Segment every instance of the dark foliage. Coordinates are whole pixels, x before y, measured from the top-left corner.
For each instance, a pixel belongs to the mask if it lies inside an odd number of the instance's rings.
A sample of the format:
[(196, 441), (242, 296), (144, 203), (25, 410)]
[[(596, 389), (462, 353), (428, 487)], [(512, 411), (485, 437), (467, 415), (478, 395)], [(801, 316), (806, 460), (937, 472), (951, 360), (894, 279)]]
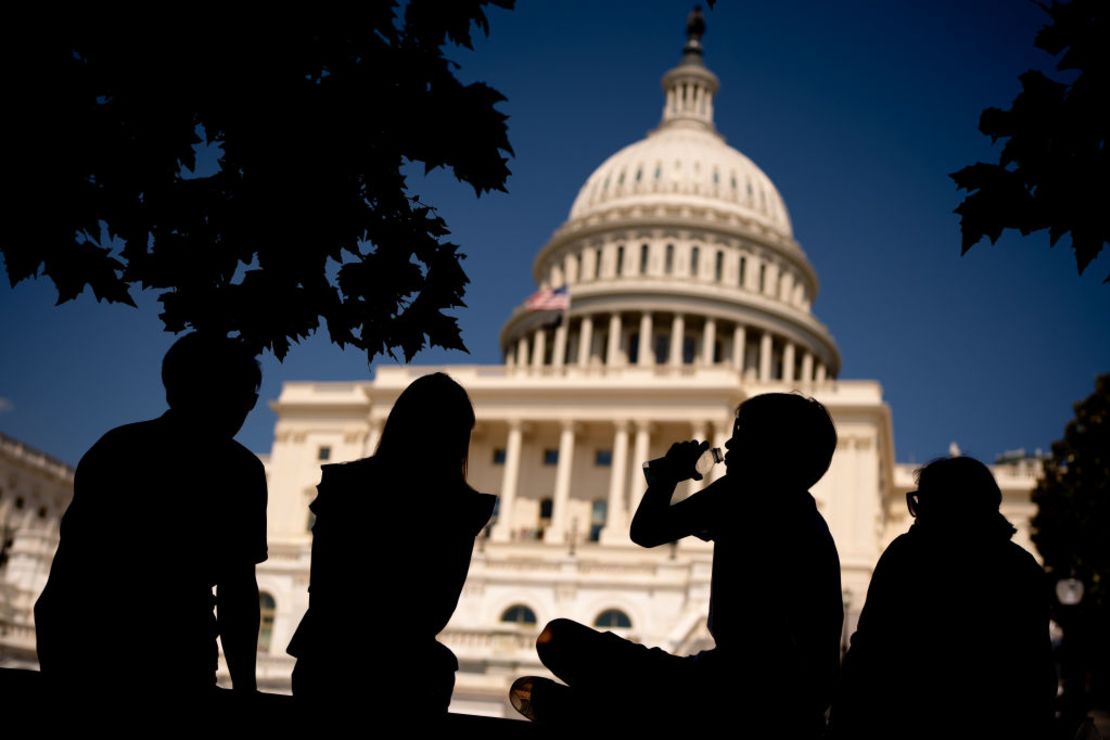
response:
[(1105, 627), (1110, 623), (1110, 373), (1097, 378), (1095, 393), (1075, 406), (1075, 418), (1067, 425), (1063, 439), (1053, 444), (1052, 457), (1045, 463), (1045, 474), (1032, 495), (1039, 511), (1033, 521), (1033, 539), (1053, 580), (1075, 576), (1085, 583), (1085, 594), (1078, 606), (1058, 610), (1057, 621), (1085, 641), (1083, 652), (1089, 657), (1095, 685), (1102, 693), (1101, 702), (1110, 702), (1110, 642)]
[(1102, 0), (1077, 0), (1042, 6), (1052, 21), (1036, 37), (1036, 46), (1059, 59), (1056, 66), (1066, 81), (1054, 80), (1038, 71), (1028, 71), (1019, 77), (1023, 88), (1007, 111), (989, 107), (981, 115), (979, 129), (993, 140), (1006, 139), (997, 164), (979, 162), (950, 175), (960, 189), (970, 191), (955, 212), (961, 215), (962, 253), (966, 253), (985, 236), (994, 244), (1005, 229), (1015, 229), (1024, 235), (1047, 229), (1052, 247), (1066, 234), (1070, 234), (1080, 275), (1110, 239), (1110, 154), (1106, 150), (1110, 121), (1110, 4)]
[[(40, 5), (6, 13), (0, 57), (5, 93), (4, 127), (9, 185), (0, 243), (11, 285), (42, 274), (54, 281), (60, 304), (91, 288), (97, 299), (132, 304), (131, 288), (158, 290), (167, 331), (191, 328), (236, 333), (282, 359), (290, 346), (325, 324), (333, 342), (363, 349), (369, 358), (398, 349), (408, 358), (427, 345), (465, 349), (456, 320), (443, 311), (462, 305), (467, 280), (445, 222), (406, 187), (403, 166), (446, 167), (478, 193), (504, 189), (509, 172), (506, 116), (494, 107), (505, 98), (484, 83), (462, 84), (442, 49), (449, 44), (470, 47), (472, 26), (488, 33), (485, 6), (511, 7), (514, 0), (409, 0), (400, 13), (392, 0), (374, 0), (341, 7), (333, 5), (247, 11), (225, 3), (118, 7), (95, 4), (61, 9)], [(216, 146), (221, 154), (216, 173), (195, 173), (198, 147)]]

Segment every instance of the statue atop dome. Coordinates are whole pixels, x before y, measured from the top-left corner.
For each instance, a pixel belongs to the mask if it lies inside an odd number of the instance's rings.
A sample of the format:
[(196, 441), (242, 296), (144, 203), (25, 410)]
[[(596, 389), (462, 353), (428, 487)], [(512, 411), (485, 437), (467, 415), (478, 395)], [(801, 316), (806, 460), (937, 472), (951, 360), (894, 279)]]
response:
[(684, 55), (688, 58), (692, 56), (697, 57), (701, 57), (703, 53), (703, 48), (701, 43), (701, 39), (706, 30), (706, 24), (704, 16), (701, 11), (700, 6), (695, 6), (688, 16), (686, 22), (687, 42), (684, 48)]

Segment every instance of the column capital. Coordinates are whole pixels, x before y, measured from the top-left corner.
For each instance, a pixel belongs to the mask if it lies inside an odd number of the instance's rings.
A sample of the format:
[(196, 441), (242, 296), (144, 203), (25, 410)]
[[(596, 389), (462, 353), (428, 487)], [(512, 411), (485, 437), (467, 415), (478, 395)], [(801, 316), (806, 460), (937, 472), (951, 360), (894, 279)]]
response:
[(626, 419), (619, 419), (612, 422), (614, 430), (618, 432), (623, 432), (627, 433), (629, 431), (632, 424), (630, 420)]

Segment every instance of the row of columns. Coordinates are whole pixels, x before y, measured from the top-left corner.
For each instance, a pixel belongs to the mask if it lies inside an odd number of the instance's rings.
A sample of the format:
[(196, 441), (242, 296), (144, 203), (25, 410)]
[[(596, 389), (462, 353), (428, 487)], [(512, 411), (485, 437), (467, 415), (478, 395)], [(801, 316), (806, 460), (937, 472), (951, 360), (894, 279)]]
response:
[[(640, 465), (650, 456), (652, 424), (645, 420), (619, 420), (614, 423), (610, 477), (607, 495), (607, 519), (601, 535), (602, 543), (627, 542), (631, 519), (646, 489), (646, 480), (639, 472)], [(574, 453), (576, 443), (577, 425), (569, 420), (560, 423), (559, 447), (552, 504), (551, 524), (544, 533), (545, 542), (559, 544), (564, 542), (570, 533), (569, 506), (571, 496)], [(490, 538), (497, 543), (511, 541), (514, 524), (512, 514), (521, 487), (520, 473), (525, 423), (520, 420), (509, 421), (499, 507), (500, 512)], [(691, 423), (691, 439), (708, 440), (709, 430), (713, 427), (712, 446), (723, 447), (731, 431), (731, 422), (715, 424), (706, 421)], [(715, 466), (708, 481), (690, 481), (687, 485), (687, 492), (694, 492), (726, 473), (723, 464)]]
[[(722, 248), (717, 249), (704, 246), (667, 244), (650, 243), (639, 245), (611, 245), (604, 248), (588, 248), (566, 253), (546, 267), (544, 274), (544, 287), (571, 285), (622, 278), (663, 277), (678, 279), (691, 279), (709, 284), (733, 286), (809, 311), (807, 288), (801, 276), (793, 269), (770, 258), (763, 258), (751, 253), (741, 253)], [(649, 249), (645, 268), (643, 247)]]
[[(828, 377), (827, 367), (808, 350), (783, 339), (782, 378), (772, 378), (772, 367), (774, 336), (771, 331), (751, 329), (759, 333), (758, 361), (754, 363), (757, 381), (764, 382), (776, 379), (786, 382), (824, 382)], [(512, 368), (546, 368), (546, 352), (548, 329), (540, 327), (529, 334), (522, 335), (506, 354), (506, 365)], [(643, 312), (639, 319), (639, 346), (636, 366), (653, 368), (657, 363), (652, 339), (654, 335), (654, 318), (652, 312)], [(609, 367), (621, 367), (624, 363), (622, 348), (623, 320), (620, 313), (609, 315), (604, 364)], [(591, 366), (594, 340), (594, 315), (585, 315), (579, 325), (577, 351), (572, 363), (580, 367)], [(670, 336), (666, 365), (674, 367), (684, 365), (685, 317), (681, 314), (672, 314)], [(714, 357), (717, 339), (717, 322), (714, 317), (705, 318), (701, 339), (701, 346), (695, 364), (709, 366), (717, 364)], [(741, 371), (745, 369), (749, 328), (735, 323), (732, 335), (732, 356), (723, 363)], [(551, 367), (562, 369), (567, 361), (568, 327), (565, 321), (554, 329)], [(802, 354), (799, 369), (797, 359), (799, 350)]]

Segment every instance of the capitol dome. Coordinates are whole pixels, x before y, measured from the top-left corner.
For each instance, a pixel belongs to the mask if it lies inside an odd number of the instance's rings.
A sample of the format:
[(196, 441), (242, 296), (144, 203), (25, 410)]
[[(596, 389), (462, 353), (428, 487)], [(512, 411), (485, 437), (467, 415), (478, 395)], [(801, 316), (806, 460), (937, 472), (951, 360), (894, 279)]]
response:
[(687, 21), (687, 40), (680, 63), (663, 76), (664, 105), (660, 124), (644, 138), (617, 151), (590, 174), (575, 198), (568, 217), (538, 253), (532, 271), (540, 289), (569, 296), (569, 306), (556, 323), (548, 309), (559, 304), (530, 302), (516, 309), (500, 333), (505, 363), (543, 373), (577, 365), (585, 369), (653, 368), (656, 374), (689, 366), (732, 370), (748, 381), (821, 382), (838, 374), (841, 357), (827, 329), (810, 312), (818, 287), (817, 275), (794, 236), (786, 205), (771, 179), (751, 159), (727, 144), (714, 123), (714, 98), (721, 84), (703, 62), (704, 19), (696, 10)]
[(726, 144), (723, 138), (713, 131), (684, 128), (665, 120), (662, 125), (642, 140), (626, 147), (610, 157), (588, 179), (575, 200), (570, 213), (570, 219), (588, 219), (612, 209), (633, 208), (650, 209), (654, 204), (679, 205), (718, 210), (752, 224), (754, 229), (774, 232), (787, 239), (792, 238), (792, 229), (786, 207), (778, 191), (768, 176), (745, 155)]

